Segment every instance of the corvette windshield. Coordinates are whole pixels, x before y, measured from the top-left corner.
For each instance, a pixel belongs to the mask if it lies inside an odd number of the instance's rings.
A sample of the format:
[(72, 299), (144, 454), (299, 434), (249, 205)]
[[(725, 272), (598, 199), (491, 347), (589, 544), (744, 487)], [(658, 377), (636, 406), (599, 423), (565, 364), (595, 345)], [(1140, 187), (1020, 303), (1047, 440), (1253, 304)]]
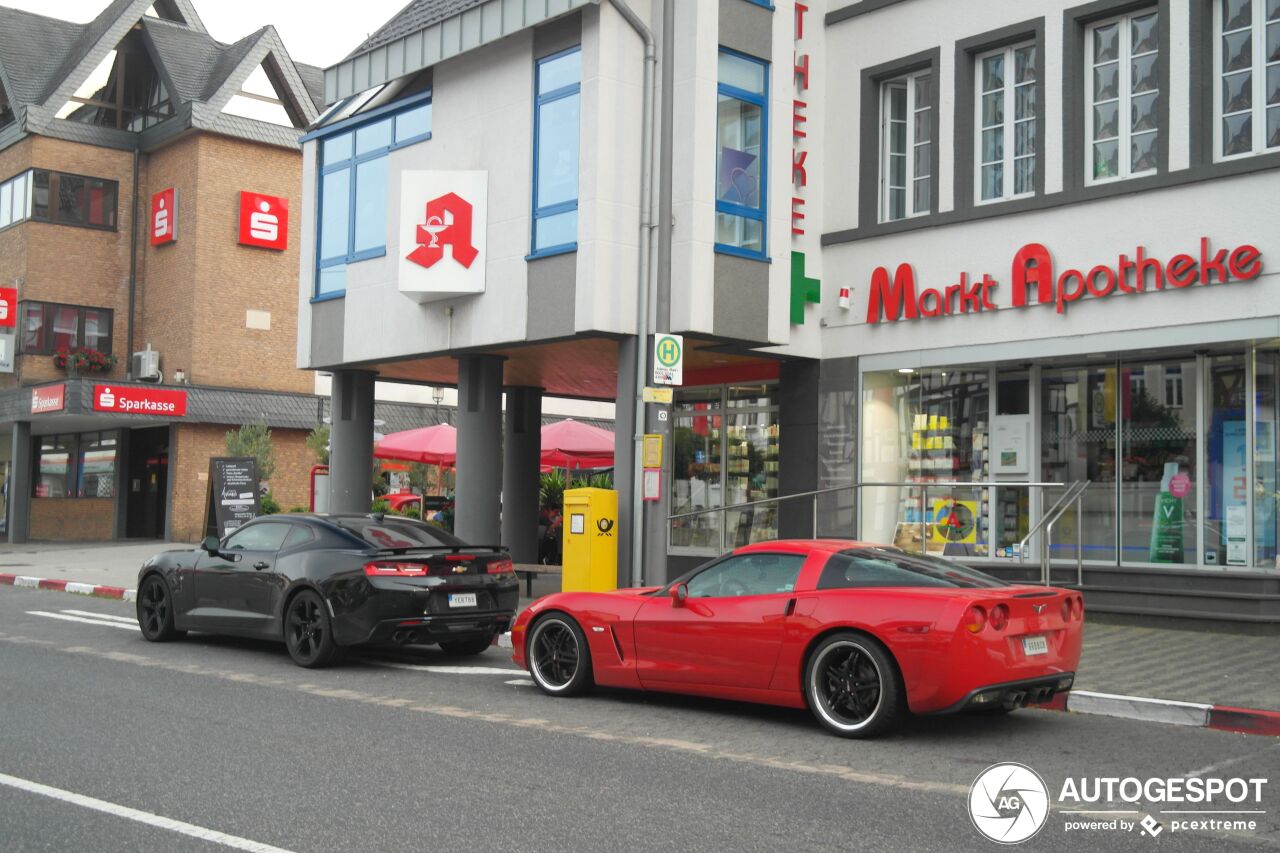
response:
[(953, 561), (929, 555), (911, 554), (895, 548), (879, 547), (846, 550), (832, 556), (824, 568), (817, 589), (830, 589), (860, 587), (926, 587), (989, 588), (1007, 586), (1005, 582)]

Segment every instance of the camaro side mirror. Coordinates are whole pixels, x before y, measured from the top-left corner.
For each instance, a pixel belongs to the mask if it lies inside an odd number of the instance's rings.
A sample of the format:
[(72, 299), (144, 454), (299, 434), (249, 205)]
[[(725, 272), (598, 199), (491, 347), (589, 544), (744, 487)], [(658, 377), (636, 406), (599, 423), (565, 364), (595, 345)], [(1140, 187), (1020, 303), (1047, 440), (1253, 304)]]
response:
[(218, 553), (220, 546), (220, 541), (216, 536), (210, 535), (205, 538), (202, 544), (202, 549), (213, 556)]
[(683, 583), (679, 583), (672, 587), (669, 593), (673, 602), (673, 607), (684, 607), (688, 594), (687, 585)]

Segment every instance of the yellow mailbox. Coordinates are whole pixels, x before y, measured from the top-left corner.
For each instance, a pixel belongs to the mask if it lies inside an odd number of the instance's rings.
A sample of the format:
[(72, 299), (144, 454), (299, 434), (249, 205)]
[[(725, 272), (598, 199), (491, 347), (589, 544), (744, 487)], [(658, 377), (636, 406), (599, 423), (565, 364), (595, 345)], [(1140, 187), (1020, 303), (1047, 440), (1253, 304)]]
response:
[(564, 491), (562, 591), (604, 591), (617, 589), (617, 517), (618, 499), (616, 491), (596, 488), (580, 488)]

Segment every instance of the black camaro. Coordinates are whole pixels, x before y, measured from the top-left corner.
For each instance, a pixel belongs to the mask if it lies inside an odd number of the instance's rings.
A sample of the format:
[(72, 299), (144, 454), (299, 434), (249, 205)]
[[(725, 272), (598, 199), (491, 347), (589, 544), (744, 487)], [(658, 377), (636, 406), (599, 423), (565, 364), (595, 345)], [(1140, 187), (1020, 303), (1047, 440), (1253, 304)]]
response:
[(143, 636), (153, 642), (171, 640), (190, 630), (283, 640), (293, 660), (303, 667), (323, 667), (344, 647), (366, 644), (383, 645), (437, 643), (447, 654), (476, 655), (489, 647), (495, 635), (508, 629), (518, 603), (519, 585), (510, 556), (498, 546), (470, 546), (432, 525), (397, 516), (290, 514), (266, 516), (245, 524), (220, 541), (211, 535), (199, 549), (164, 552), (148, 560), (139, 573), (136, 613)]

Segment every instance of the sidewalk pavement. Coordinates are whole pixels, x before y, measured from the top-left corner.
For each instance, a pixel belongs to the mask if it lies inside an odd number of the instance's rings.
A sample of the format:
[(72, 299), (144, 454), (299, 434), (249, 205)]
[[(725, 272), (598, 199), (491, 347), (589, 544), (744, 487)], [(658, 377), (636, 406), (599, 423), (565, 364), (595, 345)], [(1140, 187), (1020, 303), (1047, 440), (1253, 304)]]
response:
[[(1102, 706), (1098, 713), (1116, 713), (1117, 700), (1123, 700), (1120, 715), (1167, 721), (1166, 716), (1184, 714), (1209, 720), (1190, 725), (1213, 725), (1207, 706), (1223, 706), (1280, 713), (1280, 647), (1275, 636), (1256, 636), (1203, 630), (1188, 620), (1186, 630), (1130, 626), (1087, 621), (1082, 656), (1072, 695), (1071, 710)], [(140, 567), (147, 558), (165, 549), (193, 547), (187, 543), (139, 542), (130, 543), (0, 545), (0, 575), (26, 576), (133, 590)], [(560, 576), (539, 576), (534, 582), (534, 598), (525, 597), (522, 583), (520, 607), (559, 589)], [(1146, 704), (1150, 713), (1132, 709), (1131, 697), (1170, 702)]]

